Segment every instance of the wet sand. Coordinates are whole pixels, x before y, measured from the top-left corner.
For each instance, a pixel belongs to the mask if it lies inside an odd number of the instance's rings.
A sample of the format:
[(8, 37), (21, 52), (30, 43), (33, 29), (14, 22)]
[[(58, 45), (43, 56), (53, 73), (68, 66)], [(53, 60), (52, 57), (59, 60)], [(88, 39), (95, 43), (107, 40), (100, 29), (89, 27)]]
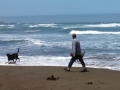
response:
[[(105, 69), (100, 69), (88, 68), (88, 72), (81, 72), (79, 71), (83, 69), (79, 67), (73, 67), (70, 72), (66, 71), (63, 68), (65, 67), (59, 67), (41, 66), (0, 66), (0, 90), (119, 90), (120, 88), (120, 71), (116, 71)], [(56, 80), (51, 80), (51, 76), (53, 75)]]

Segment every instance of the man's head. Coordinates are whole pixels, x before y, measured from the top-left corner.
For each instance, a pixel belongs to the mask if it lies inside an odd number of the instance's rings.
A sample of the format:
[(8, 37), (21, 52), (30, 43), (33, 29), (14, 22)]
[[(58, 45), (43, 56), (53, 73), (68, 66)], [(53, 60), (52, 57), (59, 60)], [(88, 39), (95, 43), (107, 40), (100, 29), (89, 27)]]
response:
[(73, 39), (76, 38), (76, 34), (72, 34), (72, 37)]

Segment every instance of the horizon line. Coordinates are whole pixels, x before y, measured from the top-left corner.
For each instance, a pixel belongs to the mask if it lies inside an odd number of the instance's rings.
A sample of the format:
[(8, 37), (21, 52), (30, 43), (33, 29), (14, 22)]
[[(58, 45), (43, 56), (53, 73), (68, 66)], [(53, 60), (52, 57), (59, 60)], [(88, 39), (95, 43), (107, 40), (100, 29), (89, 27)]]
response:
[(25, 16), (23, 17), (28, 16), (69, 16), (76, 15), (74, 16), (85, 15), (106, 15), (113, 14), (111, 15), (115, 14), (114, 15), (120, 14), (120, 13), (102, 13), (98, 14), (56, 14), (46, 15), (48, 14), (42, 15), (13, 15), (5, 16), (7, 15), (3, 16), (0, 16), (1, 17), (22, 17)]

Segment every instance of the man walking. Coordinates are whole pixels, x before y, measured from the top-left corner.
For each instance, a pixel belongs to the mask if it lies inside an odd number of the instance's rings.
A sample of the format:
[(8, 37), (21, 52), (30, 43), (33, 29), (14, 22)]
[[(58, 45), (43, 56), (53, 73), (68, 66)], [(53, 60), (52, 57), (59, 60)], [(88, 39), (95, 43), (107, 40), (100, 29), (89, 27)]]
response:
[(78, 60), (79, 58), (80, 63), (81, 62), (83, 69), (81, 72), (83, 72), (87, 71), (85, 64), (81, 55), (81, 49), (79, 40), (76, 38), (76, 34), (72, 34), (72, 40), (73, 38), (72, 43), (72, 52), (71, 56), (72, 56), (67, 68), (63, 68), (67, 71), (70, 71), (70, 69), (77, 58)]

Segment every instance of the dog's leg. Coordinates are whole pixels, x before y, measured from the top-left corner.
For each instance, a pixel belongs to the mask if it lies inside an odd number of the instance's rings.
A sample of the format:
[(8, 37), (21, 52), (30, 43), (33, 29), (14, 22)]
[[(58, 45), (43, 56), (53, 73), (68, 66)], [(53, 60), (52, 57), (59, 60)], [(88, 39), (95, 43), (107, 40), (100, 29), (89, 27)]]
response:
[(19, 60), (20, 63), (20, 58), (18, 58)]

